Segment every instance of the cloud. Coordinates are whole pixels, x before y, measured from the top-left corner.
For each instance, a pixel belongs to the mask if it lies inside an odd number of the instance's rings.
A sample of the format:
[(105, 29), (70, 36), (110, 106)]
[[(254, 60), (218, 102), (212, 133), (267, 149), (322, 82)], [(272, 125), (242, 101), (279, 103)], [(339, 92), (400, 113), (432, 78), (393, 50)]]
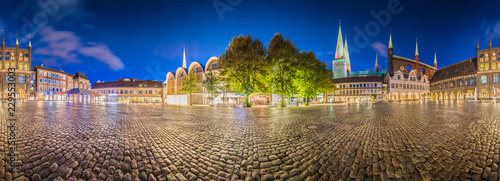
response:
[(333, 51), (329, 51), (327, 52), (329, 55), (333, 55), (335, 53)]
[(371, 47), (375, 50), (376, 50), (378, 55), (383, 57), (387, 57), (388, 55), (387, 49), (388, 49), (386, 45), (380, 42), (374, 42), (369, 46)]
[(50, 27), (40, 29), (40, 34), (42, 38), (40, 40), (37, 44), (41, 43), (45, 43), (47, 45), (44, 47), (36, 48), (33, 54), (48, 56), (52, 59), (50, 62), (54, 63), (58, 62), (62, 63), (62, 62), (73, 63), (80, 63), (81, 61), (77, 59), (77, 51), (82, 45), (79, 37), (72, 32), (66, 31), (55, 31)]
[(492, 28), (493, 29), (491, 33), (492, 33), (492, 38), (495, 39), (499, 37), (500, 37), (500, 18)]
[(114, 55), (110, 49), (104, 43), (89, 42), (84, 45), (81, 40), (74, 32), (68, 31), (57, 31), (50, 27), (40, 28), (40, 33), (41, 39), (36, 44), (41, 44), (32, 52), (36, 55), (41, 55), (42, 62), (52, 66), (59, 66), (70, 63), (81, 63), (79, 57), (83, 56), (92, 57), (99, 61), (108, 65), (110, 69), (117, 71), (124, 68), (124, 65), (120, 58)]
[(91, 42), (89, 43), (90, 47), (84, 47), (80, 49), (79, 50), (80, 53), (86, 56), (93, 57), (102, 62), (108, 65), (110, 69), (115, 70), (119, 70), (124, 68), (124, 65), (120, 58), (119, 58), (113, 54), (111, 50), (104, 44), (100, 43)]

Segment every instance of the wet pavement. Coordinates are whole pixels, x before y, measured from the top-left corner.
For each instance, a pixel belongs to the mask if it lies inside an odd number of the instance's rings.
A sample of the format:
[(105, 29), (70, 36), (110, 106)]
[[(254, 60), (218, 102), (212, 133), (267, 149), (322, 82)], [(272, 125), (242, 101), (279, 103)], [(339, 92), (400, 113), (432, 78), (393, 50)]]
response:
[[(500, 145), (500, 104), (467, 102), (419, 102), (380, 104), (357, 104), (326, 106), (275, 108), (170, 107), (160, 105), (128, 104), (73, 104), (50, 102), (29, 102), (17, 105), (18, 123), (18, 152), (17, 163), (21, 165), (19, 173), (13, 175), (7, 172), (8, 166), (0, 166), (0, 180), (216, 180), (455, 180), (498, 180)], [(1, 117), (2, 133), (0, 151), (4, 152), (6, 135), (5, 115)], [(0, 161), (0, 165), (6, 165), (5, 161)]]

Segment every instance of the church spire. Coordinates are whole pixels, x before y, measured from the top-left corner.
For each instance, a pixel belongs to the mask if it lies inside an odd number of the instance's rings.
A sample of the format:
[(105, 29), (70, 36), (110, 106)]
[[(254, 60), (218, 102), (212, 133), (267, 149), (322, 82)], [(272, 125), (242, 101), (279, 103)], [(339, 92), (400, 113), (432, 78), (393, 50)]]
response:
[(376, 52), (376, 58), (375, 67), (375, 71), (378, 72), (379, 70), (378, 71), (379, 67), (378, 62), (378, 57)]
[(490, 50), (492, 47), (491, 34), (490, 32), (489, 45)]
[(476, 49), (479, 50), (480, 46), (479, 45), (479, 37), (477, 37), (477, 45)]
[(29, 33), (29, 43), (28, 47), (31, 48), (32, 47), (31, 44), (31, 35)]
[(183, 58), (183, 62), (182, 67), (184, 68), (188, 67), (186, 65), (186, 59), (185, 50), (185, 46), (184, 44)]
[(416, 45), (415, 56), (419, 56), (418, 49), (418, 39), (416, 39)]
[(17, 31), (16, 34), (16, 44), (14, 45), (18, 46), (19, 44)]
[(434, 66), (437, 70), (437, 60), (436, 53), (435, 51), (434, 62)]
[(346, 67), (347, 71), (348, 70), (347, 72), (350, 72), (351, 68), (350, 58), (348, 50), (347, 41), (347, 37), (345, 37), (345, 43), (344, 50), (345, 50), (344, 54), (344, 58), (347, 66)]
[(5, 43), (4, 34), (4, 30), (2, 30), (2, 47), (5, 47)]
[[(390, 35), (388, 48), (393, 48), (392, 41), (392, 32), (390, 32)], [(392, 30), (391, 29), (391, 31), (392, 31)]]
[(343, 57), (344, 57), (344, 49), (343, 45), (344, 43), (342, 37), (341, 27), (340, 20), (339, 21), (339, 29), (337, 42), (335, 55), (335, 59), (339, 59)]

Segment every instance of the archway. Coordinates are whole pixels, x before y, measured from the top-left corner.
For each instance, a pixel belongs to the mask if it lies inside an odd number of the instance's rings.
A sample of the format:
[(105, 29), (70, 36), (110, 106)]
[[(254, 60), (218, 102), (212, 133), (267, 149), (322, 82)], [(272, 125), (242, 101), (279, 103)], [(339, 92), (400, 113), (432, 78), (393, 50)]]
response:
[(481, 92), (482, 98), (489, 98), (489, 94), (487, 89), (483, 89)]
[(446, 91), (444, 94), (444, 98), (442, 99), (447, 100), (449, 99), (449, 93)]
[(439, 100), (443, 100), (443, 93), (441, 91), (439, 94)]
[(463, 100), (463, 93), (460, 91), (458, 91), (457, 94), (457, 100)]
[(455, 100), (455, 94), (453, 90), (450, 94), (450, 100)]
[(466, 93), (467, 100), (468, 99), (475, 99), (475, 94), (474, 90), (468, 90)]
[(26, 99), (26, 94), (25, 90), (21, 88), (20, 90), (19, 88), (18, 94), (19, 92), (19, 97), (17, 98), (22, 99)]

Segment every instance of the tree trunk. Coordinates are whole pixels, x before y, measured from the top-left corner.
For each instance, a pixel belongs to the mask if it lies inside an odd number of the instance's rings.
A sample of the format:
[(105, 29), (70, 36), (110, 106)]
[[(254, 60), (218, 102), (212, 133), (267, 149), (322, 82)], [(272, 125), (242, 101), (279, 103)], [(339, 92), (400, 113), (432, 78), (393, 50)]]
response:
[(281, 103), (281, 107), (285, 107), (284, 97), (283, 94), (280, 94), (281, 98), (280, 105)]
[(189, 94), (190, 98), (190, 106), (194, 105), (192, 103), (192, 93)]

